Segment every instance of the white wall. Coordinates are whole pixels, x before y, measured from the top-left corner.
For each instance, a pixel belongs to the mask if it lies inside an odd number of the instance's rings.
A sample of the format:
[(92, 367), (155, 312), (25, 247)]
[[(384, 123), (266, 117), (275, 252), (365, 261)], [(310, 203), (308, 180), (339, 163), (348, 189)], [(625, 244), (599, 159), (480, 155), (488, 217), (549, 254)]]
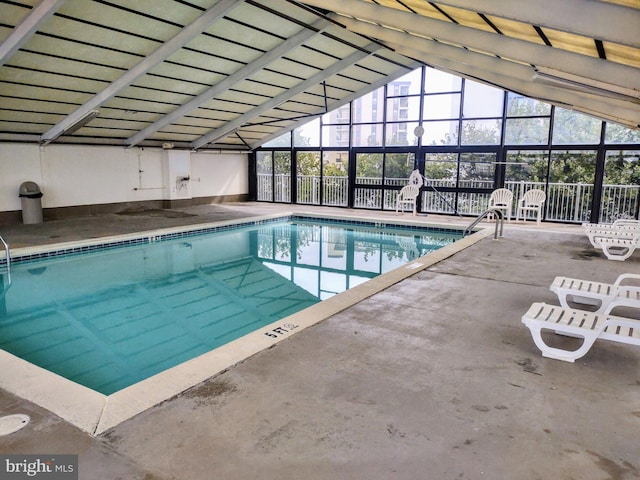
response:
[(248, 154), (227, 153), (215, 154), (207, 152), (191, 154), (191, 193), (194, 198), (218, 195), (226, 195), (245, 194), (249, 192), (248, 177)]
[[(42, 201), (43, 208), (171, 199), (171, 187), (175, 188), (175, 178), (169, 178), (168, 155), (158, 148), (132, 148), (101, 146), (50, 145), (43, 147), (30, 144), (0, 144), (0, 211), (20, 211), (19, 186), (25, 181), (37, 182), (44, 194)], [(206, 152), (201, 153), (189, 152), (188, 159), (191, 169), (188, 198), (247, 194), (248, 190), (248, 155), (244, 153), (224, 152), (220, 153)]]

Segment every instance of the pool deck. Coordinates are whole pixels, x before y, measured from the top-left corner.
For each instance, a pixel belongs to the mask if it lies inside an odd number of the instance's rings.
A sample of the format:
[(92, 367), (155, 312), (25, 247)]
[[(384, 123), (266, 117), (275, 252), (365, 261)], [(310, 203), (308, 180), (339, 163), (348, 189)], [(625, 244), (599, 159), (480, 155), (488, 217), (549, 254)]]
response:
[[(505, 224), (504, 237), (495, 241), (491, 235), (448, 258), (438, 262), (288, 338), (171, 399), (149, 409), (98, 436), (92, 436), (37, 405), (9, 393), (0, 386), (0, 416), (25, 412), (32, 420), (23, 430), (0, 438), (0, 454), (79, 454), (80, 479), (168, 480), (173, 479), (367, 479), (640, 479), (640, 348), (598, 340), (589, 353), (574, 364), (543, 358), (520, 319), (532, 302), (558, 303), (549, 286), (556, 274), (608, 282), (625, 272), (640, 273), (640, 253), (623, 262), (610, 261), (591, 247), (580, 227), (556, 224)], [(408, 219), (443, 225), (468, 225), (472, 219), (431, 215), (398, 217), (394, 213), (255, 203), (236, 203), (119, 215), (105, 215), (51, 221), (38, 225), (0, 225), (0, 233), (13, 249), (290, 211), (331, 213), (386, 220)]]

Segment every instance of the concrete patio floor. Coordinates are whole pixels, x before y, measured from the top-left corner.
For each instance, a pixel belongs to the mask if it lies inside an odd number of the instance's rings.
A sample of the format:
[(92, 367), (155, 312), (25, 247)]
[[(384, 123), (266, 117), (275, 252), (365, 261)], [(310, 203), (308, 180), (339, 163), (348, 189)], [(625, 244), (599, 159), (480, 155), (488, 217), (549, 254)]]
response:
[[(1, 454), (78, 454), (80, 479), (166, 480), (171, 479), (367, 479), (640, 479), (640, 348), (599, 341), (587, 355), (574, 364), (542, 358), (520, 318), (533, 301), (558, 302), (548, 287), (557, 274), (610, 282), (623, 272), (640, 273), (640, 254), (624, 262), (609, 261), (591, 246), (578, 226), (506, 224), (503, 239), (489, 237), (254, 356), (178, 396), (148, 410), (94, 438), (47, 411), (0, 388), (0, 415), (27, 413), (32, 421), (22, 430), (0, 438)], [(37, 245), (292, 210), (313, 211), (311, 207), (249, 203), (238, 203), (132, 215), (109, 215), (0, 227), (0, 233), (13, 246)], [(468, 225), (470, 218), (424, 216), (424, 222)], [(335, 210), (342, 214), (351, 213), (357, 217), (397, 218), (393, 213)], [(562, 338), (568, 345), (576, 339)]]

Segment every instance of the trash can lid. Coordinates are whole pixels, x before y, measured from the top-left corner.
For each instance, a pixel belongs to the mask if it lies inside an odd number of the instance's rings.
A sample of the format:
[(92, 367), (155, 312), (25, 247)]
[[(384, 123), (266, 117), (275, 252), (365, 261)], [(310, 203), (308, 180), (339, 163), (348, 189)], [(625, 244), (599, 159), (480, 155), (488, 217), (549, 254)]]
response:
[(19, 192), (19, 197), (35, 198), (39, 198), (43, 196), (43, 195), (37, 183), (29, 181), (24, 182), (20, 185)]

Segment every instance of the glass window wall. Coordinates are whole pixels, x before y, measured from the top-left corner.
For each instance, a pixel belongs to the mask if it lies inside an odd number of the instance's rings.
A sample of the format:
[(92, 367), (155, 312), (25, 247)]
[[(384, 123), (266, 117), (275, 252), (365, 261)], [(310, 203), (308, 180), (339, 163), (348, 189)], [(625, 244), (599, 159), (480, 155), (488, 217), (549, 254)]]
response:
[(527, 118), (509, 118), (506, 120), (505, 137), (505, 144), (512, 145), (547, 145), (549, 140), (550, 117), (529, 117)]
[(475, 82), (465, 79), (464, 95), (463, 118), (502, 118), (505, 91), (499, 89)]
[(349, 151), (338, 151), (328, 150), (323, 153), (322, 172), (322, 204), (329, 206), (348, 206), (348, 177)]
[(461, 130), (461, 145), (499, 145), (501, 136), (502, 123), (502, 119), (493, 119), (491, 120), (463, 120)]
[(610, 223), (618, 219), (638, 218), (640, 187), (640, 149), (636, 150), (612, 150), (606, 151), (604, 177), (600, 207), (600, 220), (605, 223)]
[(273, 185), (274, 193), (274, 201), (276, 202), (291, 203), (291, 197), (292, 180), (291, 175), (291, 152), (285, 151), (276, 151), (274, 154), (274, 181)]
[(431, 93), (454, 92), (458, 92), (461, 90), (462, 78), (429, 67), (425, 67), (425, 74), (424, 93), (427, 94)]
[(594, 190), (594, 181), (596, 166), (596, 151), (570, 151), (552, 151), (549, 166), (549, 173), (547, 191), (547, 199), (545, 203), (547, 219), (580, 223), (589, 221)]
[(319, 205), (320, 203), (321, 155), (321, 151), (298, 151), (296, 159), (297, 173), (296, 181), (297, 191), (297, 203), (304, 204), (310, 204)]
[(425, 97), (424, 99), (423, 120), (431, 120), (456, 119), (460, 117), (460, 111), (461, 93), (444, 93), (442, 94), (433, 94)]
[[(541, 188), (547, 193), (545, 220), (566, 222), (602, 221), (638, 216), (640, 132), (513, 93), (423, 67), (365, 95), (320, 116), (312, 117), (308, 123), (271, 141), (255, 153), (256, 199), (263, 201), (286, 202), (295, 202), (356, 208), (394, 209), (397, 194), (415, 168), (427, 179), (420, 196), (419, 211), (476, 215), (483, 208), (492, 190), (504, 186), (514, 192), (514, 205), (529, 188)], [(295, 176), (291, 175), (292, 164), (296, 166)]]
[(592, 117), (576, 112), (556, 107), (554, 115), (553, 140), (553, 145), (580, 144), (599, 144), (600, 136), (602, 125), (602, 121)]
[(257, 200), (262, 201), (274, 201), (273, 194), (273, 151), (258, 151), (256, 155), (257, 187)]

